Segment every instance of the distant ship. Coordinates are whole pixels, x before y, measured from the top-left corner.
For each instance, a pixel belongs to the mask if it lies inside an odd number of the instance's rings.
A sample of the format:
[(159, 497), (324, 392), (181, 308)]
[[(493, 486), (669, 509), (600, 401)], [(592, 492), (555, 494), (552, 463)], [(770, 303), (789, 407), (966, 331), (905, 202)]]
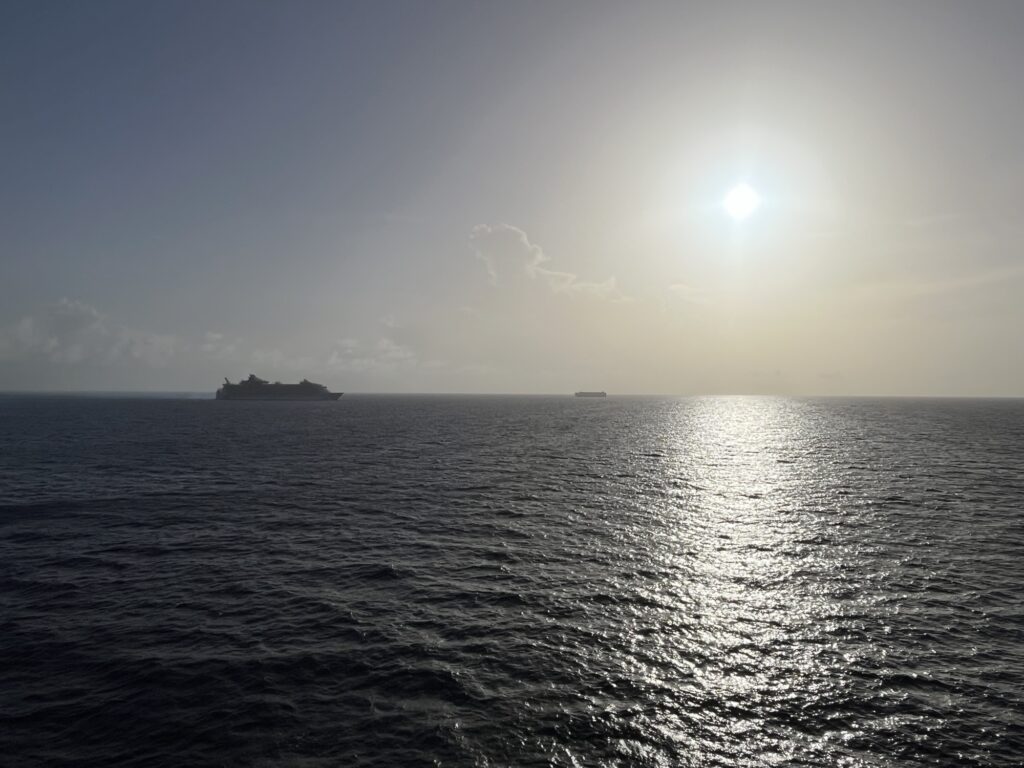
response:
[(326, 386), (305, 380), (297, 384), (270, 383), (251, 374), (249, 378), (233, 385), (226, 377), (225, 382), (216, 393), (216, 400), (286, 400), (319, 401), (338, 400), (344, 393), (333, 393), (328, 391)]
[(579, 391), (575, 393), (575, 397), (580, 398), (602, 398), (607, 397), (607, 393), (603, 391)]

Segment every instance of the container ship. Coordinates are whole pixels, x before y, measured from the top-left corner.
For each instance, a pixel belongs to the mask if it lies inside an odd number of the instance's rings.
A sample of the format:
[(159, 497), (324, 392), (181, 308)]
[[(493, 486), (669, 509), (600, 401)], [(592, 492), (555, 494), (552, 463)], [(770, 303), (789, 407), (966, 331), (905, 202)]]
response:
[(337, 401), (343, 393), (331, 393), (325, 385), (317, 384), (304, 379), (299, 384), (270, 383), (251, 374), (248, 379), (232, 384), (226, 377), (224, 384), (217, 391), (215, 397), (219, 400), (288, 400), (311, 401)]

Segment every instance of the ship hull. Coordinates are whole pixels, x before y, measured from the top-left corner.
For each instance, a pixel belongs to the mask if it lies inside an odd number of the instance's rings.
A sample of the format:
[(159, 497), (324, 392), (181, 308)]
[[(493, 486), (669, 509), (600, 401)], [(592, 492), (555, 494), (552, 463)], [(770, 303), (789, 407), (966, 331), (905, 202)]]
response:
[(336, 393), (314, 394), (307, 395), (299, 394), (289, 394), (273, 395), (269, 394), (229, 393), (225, 393), (218, 391), (215, 399), (222, 400), (273, 401), (335, 401), (339, 399), (343, 393)]
[(343, 393), (332, 393), (323, 384), (317, 384), (305, 379), (297, 384), (276, 382), (270, 383), (251, 374), (248, 379), (235, 383), (225, 378), (225, 383), (217, 391), (215, 395), (217, 400), (290, 401), (337, 401)]

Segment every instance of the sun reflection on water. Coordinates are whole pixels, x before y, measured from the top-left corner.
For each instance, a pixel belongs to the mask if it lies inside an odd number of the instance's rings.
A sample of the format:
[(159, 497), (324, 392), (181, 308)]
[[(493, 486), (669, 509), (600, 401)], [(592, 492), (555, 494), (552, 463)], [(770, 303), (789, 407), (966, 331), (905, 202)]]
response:
[[(828, 470), (814, 460), (812, 424), (804, 420), (793, 402), (768, 398), (723, 398), (702, 400), (691, 409), (672, 449), (678, 460), (676, 489), (671, 512), (676, 518), (679, 536), (665, 542), (669, 556), (679, 562), (681, 606), (694, 622), (699, 658), (693, 660), (689, 691), (703, 706), (699, 718), (704, 734), (735, 742), (728, 751), (747, 754), (760, 765), (790, 760), (796, 750), (813, 751), (816, 740), (845, 738), (845, 725), (832, 732), (809, 733), (799, 728), (796, 713), (812, 708), (826, 708), (835, 690), (829, 660), (834, 644), (828, 637), (831, 620), (842, 610), (833, 597), (834, 575), (844, 568), (842, 561), (818, 555), (816, 546), (827, 534), (817, 513), (828, 500)], [(679, 735), (692, 741), (693, 733)]]

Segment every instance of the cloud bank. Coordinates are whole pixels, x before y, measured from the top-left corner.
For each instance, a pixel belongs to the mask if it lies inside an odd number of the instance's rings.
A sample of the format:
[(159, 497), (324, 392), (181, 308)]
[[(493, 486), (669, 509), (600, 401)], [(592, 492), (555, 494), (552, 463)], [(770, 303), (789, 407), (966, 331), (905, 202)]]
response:
[(12, 325), (0, 330), (0, 360), (42, 359), (58, 365), (74, 365), (90, 362), (109, 363), (119, 361), (138, 362), (155, 368), (166, 367), (180, 350), (181, 340), (173, 335), (149, 333), (112, 323), (95, 308), (79, 301), (63, 298), (57, 302), (23, 317)]

